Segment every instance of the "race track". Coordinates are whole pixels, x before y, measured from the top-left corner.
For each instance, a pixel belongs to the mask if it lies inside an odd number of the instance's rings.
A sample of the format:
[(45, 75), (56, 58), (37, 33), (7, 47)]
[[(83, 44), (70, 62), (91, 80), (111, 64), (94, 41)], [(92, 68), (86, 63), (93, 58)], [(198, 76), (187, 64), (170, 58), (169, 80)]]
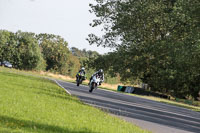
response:
[(58, 80), (55, 81), (61, 86), (73, 95), (77, 96), (80, 100), (86, 103), (95, 107), (100, 108), (112, 114), (119, 116), (119, 117), (128, 121), (144, 129), (146, 129), (155, 133), (189, 133), (191, 132), (196, 133), (200, 133), (200, 113), (179, 107), (174, 106), (154, 101), (136, 97), (121, 93), (114, 92), (100, 89), (95, 90), (91, 93), (89, 93), (89, 87), (87, 86), (81, 85), (77, 88), (76, 84), (66, 82)]

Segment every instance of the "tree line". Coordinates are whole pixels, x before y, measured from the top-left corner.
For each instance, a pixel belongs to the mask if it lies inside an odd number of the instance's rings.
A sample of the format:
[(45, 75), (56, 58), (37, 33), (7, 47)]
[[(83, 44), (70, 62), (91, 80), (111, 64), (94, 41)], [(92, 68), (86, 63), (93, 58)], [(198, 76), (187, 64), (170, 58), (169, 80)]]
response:
[(36, 33), (17, 31), (16, 33), (10, 32), (6, 30), (0, 30), (0, 61), (2, 61), (6, 60), (12, 63), (13, 65), (16, 69), (27, 70), (39, 70), (55, 72), (61, 74), (69, 75), (74, 76), (80, 67), (81, 63), (80, 65), (79, 59), (75, 56), (74, 57), (68, 47), (68, 43), (61, 37), (57, 35), (49, 34), (34, 34)]
[[(105, 68), (105, 66), (108, 64), (104, 64), (100, 65), (100, 63), (106, 63), (100, 58), (104, 55), (102, 55), (95, 51), (88, 50), (88, 51), (85, 49), (81, 50), (75, 47), (72, 47), (71, 50), (73, 55), (79, 58), (81, 65), (82, 67), (83, 65), (86, 69), (86, 75), (88, 78), (89, 79), (92, 74), (96, 71), (100, 69)], [(115, 84), (120, 83), (120, 79), (119, 75), (115, 76), (112, 76), (109, 72), (108, 74), (106, 71), (105, 76), (104, 82), (111, 84)]]
[(95, 0), (97, 4), (90, 4), (91, 10), (97, 17), (91, 24), (92, 27), (101, 26), (105, 34), (101, 36), (97, 36), (94, 34), (89, 34), (88, 41), (92, 44), (100, 45), (106, 47), (114, 47), (116, 52), (109, 53), (93, 60), (90, 64), (91, 67), (101, 67), (113, 76), (120, 75), (122, 81), (129, 83), (138, 79), (142, 82), (148, 84), (151, 88), (151, 90), (166, 93), (176, 97), (197, 99), (200, 88), (200, 8), (200, 0), (151, 0), (147, 1), (139, 0), (124, 0), (126, 1), (118, 0), (115, 1), (111, 0)]
[(88, 78), (97, 70), (95, 69), (90, 69), (87, 64), (91, 58), (96, 58), (101, 55), (98, 52), (84, 49), (80, 51), (77, 47), (68, 48), (68, 43), (60, 36), (52, 34), (37, 34), (30, 32), (26, 32), (18, 31), (15, 33), (5, 30), (0, 30), (0, 62), (8, 61), (12, 64), (14, 68), (22, 70), (49, 71), (55, 73), (66, 75), (73, 77), (75, 76), (81, 67), (86, 67), (86, 72)]

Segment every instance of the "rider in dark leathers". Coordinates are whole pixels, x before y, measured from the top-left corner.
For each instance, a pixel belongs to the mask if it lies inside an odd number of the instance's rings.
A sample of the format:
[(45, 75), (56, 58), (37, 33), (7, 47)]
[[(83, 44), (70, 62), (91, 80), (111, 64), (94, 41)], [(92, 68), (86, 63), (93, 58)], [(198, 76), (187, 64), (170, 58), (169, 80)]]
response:
[(85, 68), (83, 66), (76, 75), (77, 80), (79, 75), (78, 74), (82, 72), (83, 72), (84, 76), (84, 80), (85, 78)]

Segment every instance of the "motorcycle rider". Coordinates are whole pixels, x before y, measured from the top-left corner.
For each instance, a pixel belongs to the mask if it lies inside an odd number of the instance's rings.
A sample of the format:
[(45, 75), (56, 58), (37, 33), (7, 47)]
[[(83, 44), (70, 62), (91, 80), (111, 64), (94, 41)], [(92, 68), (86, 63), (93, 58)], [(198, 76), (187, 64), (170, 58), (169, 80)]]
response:
[(78, 79), (79, 73), (83, 73), (84, 75), (84, 81), (85, 79), (85, 68), (83, 66), (76, 75), (76, 79)]
[(104, 80), (104, 76), (103, 69), (100, 69), (92, 75), (88, 84), (89, 85), (93, 77), (97, 75), (99, 76), (101, 81), (100, 81), (99, 85), (101, 85), (101, 84)]

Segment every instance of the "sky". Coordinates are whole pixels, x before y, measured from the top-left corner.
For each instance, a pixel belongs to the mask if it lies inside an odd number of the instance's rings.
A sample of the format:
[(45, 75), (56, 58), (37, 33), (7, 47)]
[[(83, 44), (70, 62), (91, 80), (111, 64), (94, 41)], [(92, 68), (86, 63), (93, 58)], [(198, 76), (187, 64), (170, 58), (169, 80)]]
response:
[(95, 19), (95, 15), (88, 12), (90, 11), (89, 3), (94, 3), (94, 0), (0, 0), (0, 29), (7, 30), (13, 32), (20, 30), (24, 32), (33, 32), (37, 34), (42, 33), (47, 33), (52, 34), (59, 35), (65, 39), (68, 43), (69, 47), (75, 47), (82, 50), (83, 49), (96, 51), (101, 54), (103, 54), (112, 51), (110, 48), (97, 47), (96, 45), (90, 45), (86, 39), (90, 33), (94, 33), (98, 35), (102, 35), (101, 28), (93, 28), (88, 25)]

